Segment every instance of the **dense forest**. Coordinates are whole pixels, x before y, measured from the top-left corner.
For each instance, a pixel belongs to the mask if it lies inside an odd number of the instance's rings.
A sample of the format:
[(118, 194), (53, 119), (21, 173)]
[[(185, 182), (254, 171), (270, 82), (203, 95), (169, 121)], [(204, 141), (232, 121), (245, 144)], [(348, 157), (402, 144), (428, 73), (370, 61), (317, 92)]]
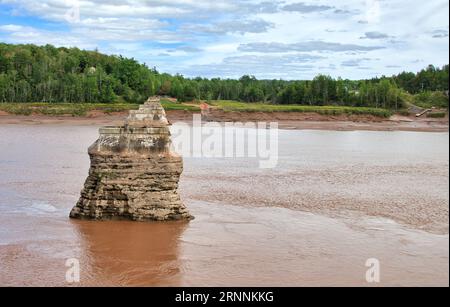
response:
[(175, 97), (182, 101), (189, 101), (194, 99), (209, 100), (234, 100), (248, 102), (264, 102), (282, 104), (328, 105), (364, 106), (397, 109), (401, 106), (405, 95), (435, 92), (443, 92), (448, 105), (448, 88), (449, 66), (437, 68), (431, 65), (418, 73), (403, 72), (397, 76), (355, 81), (351, 80), (335, 79), (325, 75), (319, 75), (311, 81), (258, 80), (251, 76), (244, 76), (238, 80), (216, 78), (212, 79), (197, 78), (191, 79), (178, 75), (172, 76), (158, 71), (132, 59), (112, 55), (108, 56), (95, 51), (86, 51), (75, 48), (57, 48), (53, 46), (13, 45), (0, 43), (0, 102), (69, 102), (73, 103), (94, 102), (142, 102), (149, 96), (157, 94)]

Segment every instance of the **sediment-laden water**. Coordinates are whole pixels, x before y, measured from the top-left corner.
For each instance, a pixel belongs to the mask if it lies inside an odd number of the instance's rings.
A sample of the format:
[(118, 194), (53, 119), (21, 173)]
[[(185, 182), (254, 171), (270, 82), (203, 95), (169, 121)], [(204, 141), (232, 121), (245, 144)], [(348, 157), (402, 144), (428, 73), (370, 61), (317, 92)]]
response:
[(279, 162), (275, 169), (260, 169), (256, 159), (185, 158), (185, 170), (180, 183), (181, 196), (196, 219), (188, 223), (93, 222), (70, 220), (67, 215), (77, 200), (89, 167), (87, 148), (98, 136), (97, 126), (55, 125), (2, 125), (0, 129), (0, 285), (66, 285), (66, 259), (77, 258), (81, 262), (80, 285), (187, 285), (191, 286), (238, 285), (357, 285), (366, 286), (366, 260), (373, 257), (380, 261), (381, 285), (449, 285), (449, 255), (448, 218), (449, 192), (449, 133), (391, 132), (352, 132), (279, 130)]

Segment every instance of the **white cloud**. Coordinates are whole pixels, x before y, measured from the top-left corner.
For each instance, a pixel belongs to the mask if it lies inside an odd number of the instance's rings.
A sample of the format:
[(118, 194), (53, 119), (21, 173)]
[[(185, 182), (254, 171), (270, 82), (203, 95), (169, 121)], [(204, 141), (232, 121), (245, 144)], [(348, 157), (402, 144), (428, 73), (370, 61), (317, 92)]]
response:
[(388, 34), (375, 31), (371, 32), (366, 32), (363, 37), (360, 38), (362, 39), (385, 39), (391, 37)]
[(336, 42), (314, 41), (306, 41), (304, 42), (292, 43), (288, 44), (280, 43), (266, 43), (262, 42), (256, 43), (243, 44), (239, 46), (238, 50), (242, 51), (251, 52), (279, 53), (283, 53), (293, 51), (299, 52), (326, 51), (338, 52), (353, 51), (357, 51), (362, 52), (376, 50), (385, 48), (382, 46), (366, 46), (354, 44), (344, 44)]
[(445, 30), (441, 29), (437, 29), (439, 30), (435, 30), (431, 32), (433, 38), (448, 38), (449, 36), (449, 30), (447, 29)]
[(17, 32), (22, 31), (26, 28), (24, 27), (19, 25), (9, 24), (7, 25), (1, 25), (0, 27), (0, 31), (9, 32)]
[(76, 46), (80, 48), (93, 49), (97, 47), (96, 43), (90, 40), (86, 40), (83, 36), (70, 35), (66, 35), (62, 32), (58, 33), (37, 29), (32, 27), (16, 25), (8, 25), (4, 26), (0, 26), (0, 40), (11, 43), (23, 43), (41, 45), (49, 44), (66, 47), (72, 47)]
[[(100, 51), (108, 53), (120, 53), (157, 66), (159, 70), (174, 73), (178, 72), (189, 76), (202, 75), (227, 77), (238, 76), (243, 73), (254, 74), (261, 78), (277, 77), (287, 79), (310, 78), (319, 73), (326, 73), (347, 78), (364, 78), (369, 76), (394, 73), (403, 70), (418, 70), (428, 64), (442, 65), (448, 63), (448, 27), (449, 23), (448, 0), (394, 0), (390, 1), (370, 0), (344, 0), (339, 2), (328, 0), (275, 0), (226, 0), (222, 1), (192, 0), (0, 0), (0, 6), (7, 8), (1, 15), (9, 15), (6, 23), (0, 19), (0, 39), (6, 42), (17, 43), (54, 44), (58, 46), (74, 46), (91, 49), (98, 47)], [(80, 19), (75, 21), (67, 20), (66, 13), (78, 2), (80, 10)]]
[(320, 12), (330, 10), (334, 8), (332, 6), (324, 5), (309, 4), (302, 2), (296, 2), (298, 3), (294, 3), (288, 4), (282, 7), (282, 10), (292, 12), (310, 13), (315, 12)]
[(193, 23), (183, 26), (182, 29), (184, 31), (196, 33), (224, 34), (229, 33), (237, 33), (241, 34), (250, 33), (260, 33), (267, 32), (269, 29), (274, 27), (274, 24), (268, 22), (261, 19), (252, 19), (248, 20), (236, 20), (221, 22), (210, 24), (197, 24)]

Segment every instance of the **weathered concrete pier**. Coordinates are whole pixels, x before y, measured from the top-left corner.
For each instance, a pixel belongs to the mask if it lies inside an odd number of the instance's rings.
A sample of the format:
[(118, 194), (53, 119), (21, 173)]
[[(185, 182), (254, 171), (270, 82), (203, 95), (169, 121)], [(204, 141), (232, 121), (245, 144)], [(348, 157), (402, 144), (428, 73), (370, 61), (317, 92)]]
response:
[(124, 219), (140, 221), (160, 221), (189, 219), (193, 218), (181, 201), (177, 190), (179, 179), (183, 169), (182, 157), (171, 151), (170, 125), (163, 108), (158, 97), (152, 97), (137, 110), (131, 110), (123, 126), (100, 128), (100, 138), (88, 149), (91, 162), (89, 175), (85, 182), (80, 199), (70, 213), (70, 218), (102, 220), (107, 219)]

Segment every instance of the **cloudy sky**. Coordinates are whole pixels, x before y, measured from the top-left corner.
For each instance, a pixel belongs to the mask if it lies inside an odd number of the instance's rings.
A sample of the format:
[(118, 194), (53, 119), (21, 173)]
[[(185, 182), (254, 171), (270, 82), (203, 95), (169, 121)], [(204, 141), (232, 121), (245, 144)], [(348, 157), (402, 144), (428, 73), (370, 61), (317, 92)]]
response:
[(201, 0), (0, 0), (0, 41), (10, 43), (53, 44), (59, 46), (76, 46), (83, 49), (96, 49), (107, 54), (121, 54), (128, 57), (133, 57), (163, 72), (180, 73), (189, 77), (199, 76), (236, 78), (247, 73), (259, 78), (310, 79), (320, 73), (352, 79), (394, 74), (404, 70), (417, 71), (429, 64), (442, 65), (449, 63), (449, 0), (373, 0), (309, 1)]

